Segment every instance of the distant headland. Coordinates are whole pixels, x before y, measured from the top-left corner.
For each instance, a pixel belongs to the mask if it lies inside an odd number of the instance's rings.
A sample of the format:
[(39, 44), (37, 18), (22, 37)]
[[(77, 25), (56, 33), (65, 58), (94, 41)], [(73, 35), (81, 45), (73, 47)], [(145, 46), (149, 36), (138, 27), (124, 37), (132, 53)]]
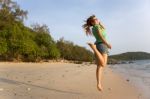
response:
[(133, 61), (138, 60), (145, 60), (150, 59), (150, 53), (146, 52), (142, 52), (138, 51), (140, 52), (128, 52), (115, 55), (113, 55), (109, 56), (109, 60), (108, 63), (111, 64), (125, 63), (129, 62), (127, 63), (133, 63)]

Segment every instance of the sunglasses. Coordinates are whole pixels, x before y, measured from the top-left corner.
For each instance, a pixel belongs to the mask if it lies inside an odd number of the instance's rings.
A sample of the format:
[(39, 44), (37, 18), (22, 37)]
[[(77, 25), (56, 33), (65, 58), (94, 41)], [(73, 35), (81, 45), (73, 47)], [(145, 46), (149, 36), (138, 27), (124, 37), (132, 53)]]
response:
[(93, 18), (93, 20), (99, 20), (97, 18)]

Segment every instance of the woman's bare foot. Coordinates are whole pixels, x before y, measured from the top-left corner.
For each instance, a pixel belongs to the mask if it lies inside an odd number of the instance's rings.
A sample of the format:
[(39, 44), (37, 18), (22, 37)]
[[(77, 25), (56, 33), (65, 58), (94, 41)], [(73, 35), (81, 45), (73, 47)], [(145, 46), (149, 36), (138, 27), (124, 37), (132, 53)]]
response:
[(89, 42), (86, 43), (94, 50), (96, 49), (96, 45)]
[(97, 87), (99, 91), (103, 91), (103, 89), (101, 85), (102, 84), (97, 84)]

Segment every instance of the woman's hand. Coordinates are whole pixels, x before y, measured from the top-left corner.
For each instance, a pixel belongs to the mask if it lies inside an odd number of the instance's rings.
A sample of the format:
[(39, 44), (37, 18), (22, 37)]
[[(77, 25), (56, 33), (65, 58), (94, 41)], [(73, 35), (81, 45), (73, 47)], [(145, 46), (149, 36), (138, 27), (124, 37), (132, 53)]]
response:
[(110, 44), (106, 44), (109, 49), (113, 48), (112, 47)]

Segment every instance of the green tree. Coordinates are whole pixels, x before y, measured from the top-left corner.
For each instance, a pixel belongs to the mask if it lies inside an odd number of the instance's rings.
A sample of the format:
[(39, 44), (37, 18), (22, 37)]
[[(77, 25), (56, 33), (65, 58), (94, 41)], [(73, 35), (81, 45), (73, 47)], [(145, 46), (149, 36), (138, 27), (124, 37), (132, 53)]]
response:
[(41, 47), (41, 56), (45, 58), (51, 58), (51, 59), (55, 58), (59, 58), (60, 57), (60, 53), (58, 49), (57, 48), (56, 44), (53, 39), (50, 35), (50, 33), (48, 27), (46, 25), (42, 25), (36, 24), (34, 25), (32, 25), (33, 30), (37, 33), (35, 37), (35, 41), (36, 41), (39, 47), (40, 49)]
[(61, 39), (57, 41), (57, 46), (60, 51), (61, 55), (61, 58), (69, 60), (82, 61), (93, 61), (94, 57), (93, 53), (85, 48), (83, 47), (77, 46), (79, 45), (74, 45), (73, 42), (64, 40), (64, 38), (59, 38)]
[(27, 14), (28, 12), (21, 9), (20, 9), (19, 5), (15, 2), (11, 0), (0, 0), (0, 18), (4, 20), (11, 21), (23, 21), (26, 17), (27, 19)]
[(6, 54), (7, 50), (8, 50), (7, 47), (7, 43), (5, 39), (0, 38), (0, 56), (4, 56), (2, 55)]
[(11, 0), (0, 0), (0, 60), (12, 60), (31, 61), (36, 61), (42, 59), (57, 59), (61, 57), (62, 58), (69, 60), (88, 61), (92, 61), (93, 57), (93, 54), (88, 50), (83, 47), (77, 46), (79, 45), (74, 45), (73, 42), (64, 40), (65, 39), (60, 39), (59, 41), (55, 42), (53, 38), (51, 36), (48, 26), (44, 24), (44, 25), (35, 24), (30, 27), (25, 26), (23, 22), (27, 17), (27, 11), (22, 10), (17, 3)]

